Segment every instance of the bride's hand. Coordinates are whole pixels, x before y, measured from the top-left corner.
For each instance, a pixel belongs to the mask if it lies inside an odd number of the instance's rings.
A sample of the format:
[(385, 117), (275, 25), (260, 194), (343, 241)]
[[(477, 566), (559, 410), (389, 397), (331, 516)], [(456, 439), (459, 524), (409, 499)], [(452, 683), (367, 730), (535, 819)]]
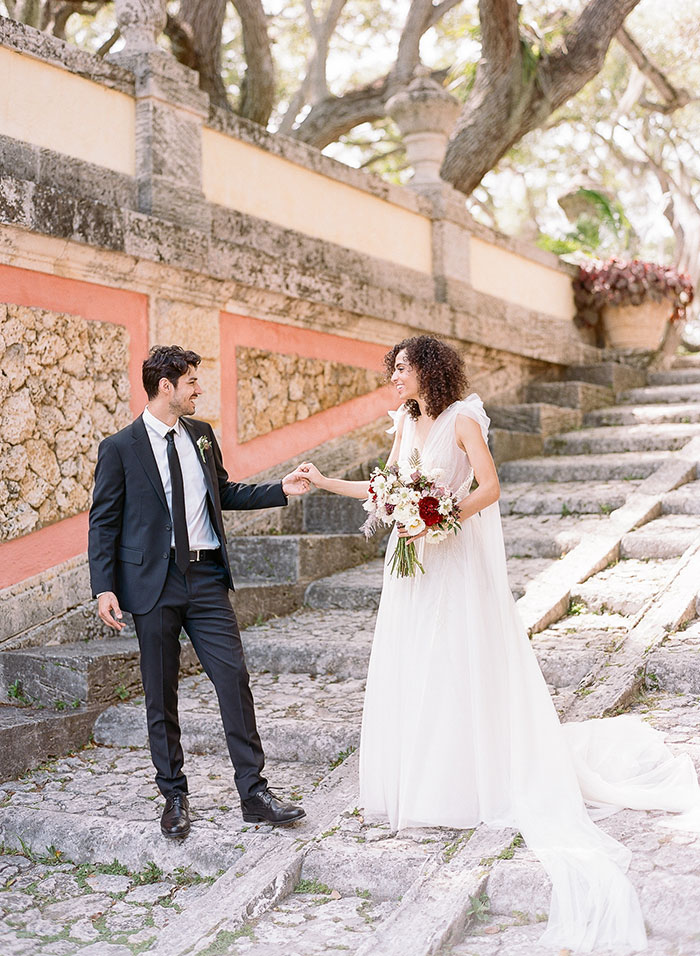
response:
[(429, 529), (426, 527), (424, 530), (417, 534), (412, 535), (403, 525), (397, 523), (397, 532), (399, 537), (406, 538), (410, 544), (427, 535)]
[(321, 483), (325, 480), (325, 477), (312, 462), (304, 462), (299, 465), (297, 471), (304, 475), (316, 488), (321, 487)]

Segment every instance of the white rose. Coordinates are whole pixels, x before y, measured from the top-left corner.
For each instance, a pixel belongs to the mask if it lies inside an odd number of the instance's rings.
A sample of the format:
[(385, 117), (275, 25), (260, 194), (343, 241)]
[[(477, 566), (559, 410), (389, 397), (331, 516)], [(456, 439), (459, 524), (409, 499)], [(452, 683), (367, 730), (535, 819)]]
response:
[(425, 530), (426, 526), (424, 522), (419, 515), (411, 517), (410, 521), (404, 523), (406, 529), (410, 535), (416, 535)]
[(436, 543), (442, 540), (447, 536), (448, 532), (442, 529), (437, 526), (432, 526), (428, 531), (426, 537), (427, 541), (432, 543)]

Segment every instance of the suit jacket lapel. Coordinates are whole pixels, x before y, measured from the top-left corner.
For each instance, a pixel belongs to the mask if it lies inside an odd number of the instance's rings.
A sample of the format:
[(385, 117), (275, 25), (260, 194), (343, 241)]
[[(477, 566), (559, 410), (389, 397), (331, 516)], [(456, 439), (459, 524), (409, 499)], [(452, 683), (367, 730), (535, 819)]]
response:
[(197, 458), (203, 471), (207, 488), (212, 504), (216, 507), (216, 498), (214, 492), (214, 483), (211, 468), (213, 457), (210, 449), (201, 452), (197, 444), (198, 437), (202, 437), (196, 434), (197, 428), (197, 422), (182, 418), (180, 420), (195, 447)]
[(140, 416), (132, 423), (132, 437), (135, 452), (165, 509), (169, 512), (166, 498), (160, 475), (142, 416)]

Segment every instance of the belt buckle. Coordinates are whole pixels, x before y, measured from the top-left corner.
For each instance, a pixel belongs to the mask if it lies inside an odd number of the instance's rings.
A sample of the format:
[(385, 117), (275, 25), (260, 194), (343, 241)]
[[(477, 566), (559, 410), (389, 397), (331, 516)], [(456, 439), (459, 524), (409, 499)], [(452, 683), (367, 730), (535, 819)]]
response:
[(193, 558), (192, 556), (191, 561), (196, 562), (200, 562), (201, 560), (202, 551), (201, 549), (197, 549), (192, 552)]

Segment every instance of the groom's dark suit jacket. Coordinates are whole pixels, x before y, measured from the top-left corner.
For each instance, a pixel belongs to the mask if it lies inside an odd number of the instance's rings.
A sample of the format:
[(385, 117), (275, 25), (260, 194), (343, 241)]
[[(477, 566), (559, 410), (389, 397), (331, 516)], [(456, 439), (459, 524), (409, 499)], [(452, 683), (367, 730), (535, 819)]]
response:
[[(124, 610), (143, 615), (154, 607), (162, 591), (168, 571), (171, 545), (171, 518), (157, 465), (143, 419), (140, 415), (132, 424), (102, 441), (99, 448), (89, 532), (89, 564), (93, 596), (105, 591), (114, 592)], [(206, 480), (209, 515), (220, 542), (223, 561), (231, 589), (233, 582), (226, 549), (222, 510), (251, 510), (287, 505), (287, 499), (279, 482), (251, 485), (229, 481), (214, 432), (207, 422), (181, 417), (181, 422), (194, 444), (203, 436), (210, 444), (203, 460), (198, 447), (196, 452)]]

